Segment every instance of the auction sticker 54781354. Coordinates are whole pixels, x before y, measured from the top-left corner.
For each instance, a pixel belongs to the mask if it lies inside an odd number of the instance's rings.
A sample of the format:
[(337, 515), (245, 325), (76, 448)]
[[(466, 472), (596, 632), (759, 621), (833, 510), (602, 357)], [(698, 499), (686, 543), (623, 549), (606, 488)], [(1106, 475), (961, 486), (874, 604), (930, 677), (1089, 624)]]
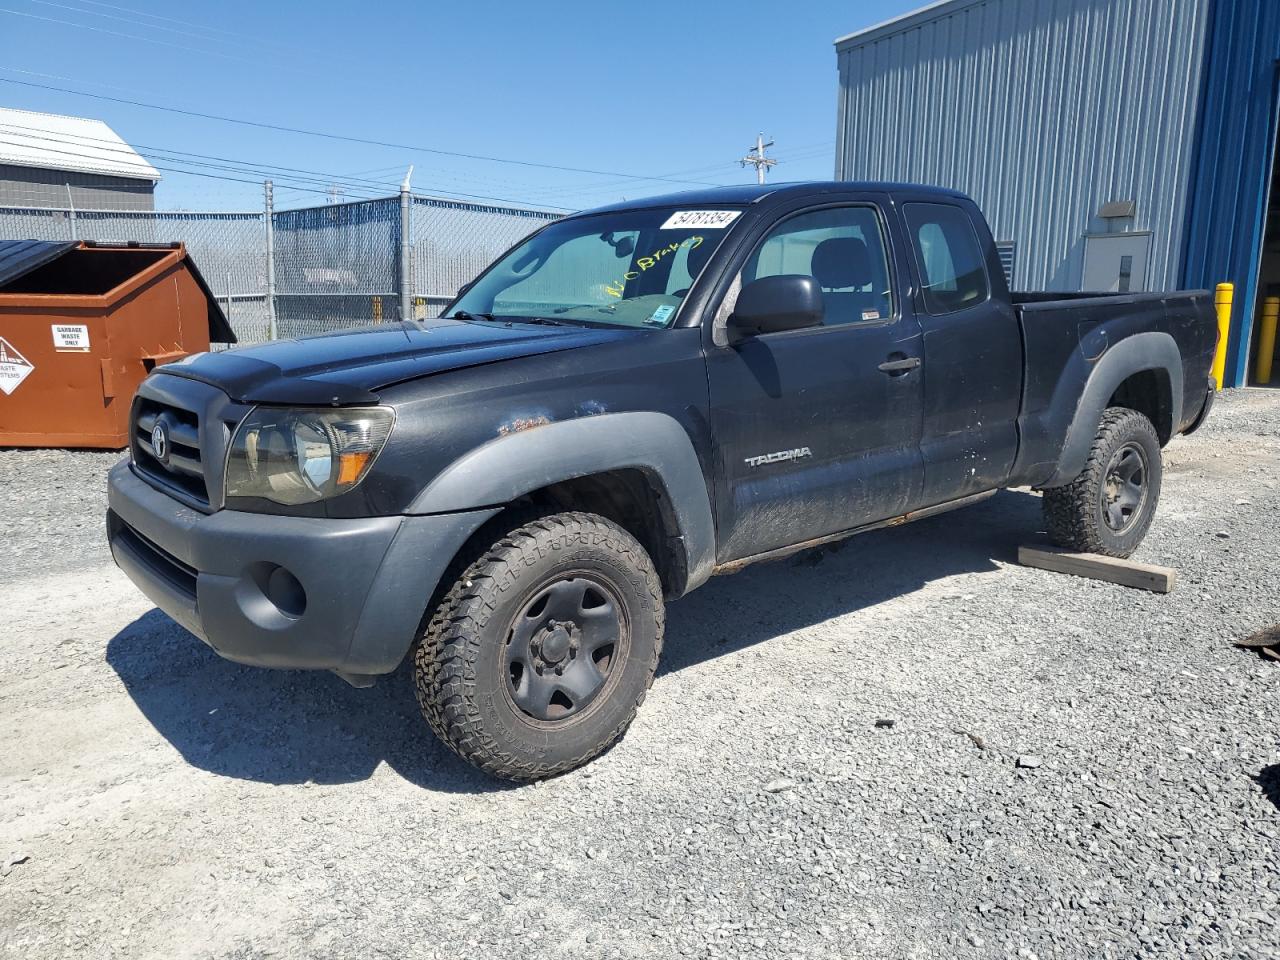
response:
[(741, 211), (733, 210), (687, 210), (673, 213), (661, 226), (660, 230), (685, 229), (721, 229), (727, 227), (740, 216)]
[(9, 396), (34, 370), (34, 366), (6, 340), (0, 337), (0, 391)]

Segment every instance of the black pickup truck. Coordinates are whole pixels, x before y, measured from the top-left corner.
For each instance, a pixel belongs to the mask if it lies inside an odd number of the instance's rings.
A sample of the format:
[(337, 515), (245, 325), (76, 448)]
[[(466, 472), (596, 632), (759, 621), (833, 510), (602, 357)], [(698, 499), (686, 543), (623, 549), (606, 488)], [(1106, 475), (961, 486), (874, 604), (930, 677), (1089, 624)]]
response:
[(622, 735), (650, 687), (664, 638), (664, 605), (718, 574), (838, 538), (967, 505), (1004, 487), (1042, 489), (1047, 530), (1060, 545), (1125, 557), (1148, 531), (1161, 488), (1161, 446), (1205, 419), (1215, 393), (1209, 374), (1217, 334), (1207, 292), (1105, 295), (1010, 294), (989, 230), (974, 203), (958, 193), (909, 185), (839, 182), (717, 189), (627, 203), (560, 219), (522, 241), (468, 286), (437, 321), (397, 323), (198, 356), (154, 371), (135, 396), (130, 456), (111, 471), (107, 528), (115, 560), (154, 603), (228, 659), (259, 666), (330, 669), (359, 687), (395, 670), (410, 651), (420, 707), (433, 730), (462, 757), (496, 776), (529, 781), (586, 763)]

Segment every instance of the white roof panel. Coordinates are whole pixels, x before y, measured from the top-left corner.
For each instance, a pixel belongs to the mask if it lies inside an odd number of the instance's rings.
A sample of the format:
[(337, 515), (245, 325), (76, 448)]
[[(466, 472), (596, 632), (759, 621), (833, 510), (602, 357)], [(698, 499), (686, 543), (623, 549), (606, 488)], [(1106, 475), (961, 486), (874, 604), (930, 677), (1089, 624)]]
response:
[(162, 179), (160, 173), (102, 121), (98, 120), (26, 111), (0, 107), (0, 164), (86, 173), (154, 181)]

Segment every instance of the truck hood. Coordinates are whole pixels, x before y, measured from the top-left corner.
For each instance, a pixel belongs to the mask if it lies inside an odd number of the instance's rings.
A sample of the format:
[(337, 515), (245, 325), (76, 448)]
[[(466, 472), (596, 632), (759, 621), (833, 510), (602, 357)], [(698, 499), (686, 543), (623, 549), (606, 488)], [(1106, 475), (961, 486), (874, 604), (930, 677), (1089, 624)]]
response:
[(391, 385), (438, 373), (517, 358), (567, 350), (643, 335), (646, 331), (488, 322), (467, 322), (445, 319), (425, 322), (406, 322), (351, 329), (314, 337), (279, 341), (221, 352), (201, 354), (163, 367), (162, 372), (212, 384), (239, 402), (311, 405), (346, 405), (378, 402), (378, 391)]

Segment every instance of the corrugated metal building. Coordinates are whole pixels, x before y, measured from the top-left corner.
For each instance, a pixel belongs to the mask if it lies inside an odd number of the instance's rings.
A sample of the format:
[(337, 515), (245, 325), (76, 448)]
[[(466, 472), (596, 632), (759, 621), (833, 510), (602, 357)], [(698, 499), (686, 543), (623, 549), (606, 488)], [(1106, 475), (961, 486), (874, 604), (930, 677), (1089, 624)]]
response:
[(1227, 280), (1236, 283), (1236, 309), (1226, 377), (1228, 384), (1244, 383), (1257, 298), (1274, 284), (1280, 293), (1280, 256), (1263, 258), (1264, 245), (1280, 250), (1280, 236), (1266, 230), (1276, 140), (1280, 9), (1279, 0), (945, 0), (836, 41), (840, 81), (836, 169), (838, 178), (905, 180), (963, 189), (985, 210), (997, 238), (1011, 245), (1013, 284), (1020, 289), (1077, 290), (1202, 288)]
[(73, 208), (79, 210), (154, 210), (154, 191), (161, 174), (102, 121), (4, 108), (0, 108), (0, 206), (18, 207)]

